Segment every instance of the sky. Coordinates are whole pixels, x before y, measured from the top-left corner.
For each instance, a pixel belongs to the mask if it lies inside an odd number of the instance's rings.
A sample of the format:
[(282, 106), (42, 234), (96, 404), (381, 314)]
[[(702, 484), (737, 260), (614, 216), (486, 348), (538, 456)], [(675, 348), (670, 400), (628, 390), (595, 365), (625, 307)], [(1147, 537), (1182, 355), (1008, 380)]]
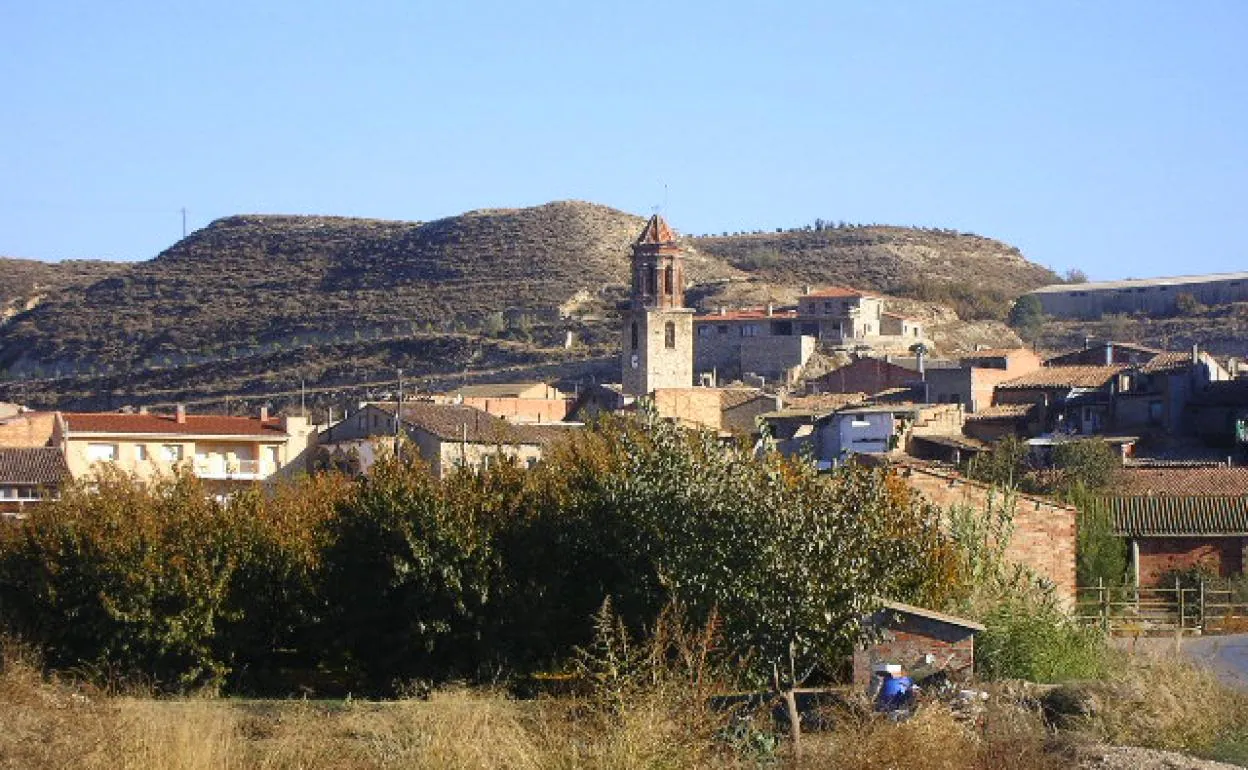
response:
[(1244, 222), (1248, 189), (1248, 1), (1044, 0), (801, 2), (418, 2), (99, 2), (0, 2), (0, 255), (54, 260), (69, 258), (149, 259), (172, 244), (187, 230), (239, 213), (325, 214), (427, 221), (471, 210), (580, 198), (647, 216), (659, 206), (676, 230), (688, 234), (791, 227), (824, 220), (954, 228), (1007, 241), (1034, 262), (1103, 279), (1248, 270)]

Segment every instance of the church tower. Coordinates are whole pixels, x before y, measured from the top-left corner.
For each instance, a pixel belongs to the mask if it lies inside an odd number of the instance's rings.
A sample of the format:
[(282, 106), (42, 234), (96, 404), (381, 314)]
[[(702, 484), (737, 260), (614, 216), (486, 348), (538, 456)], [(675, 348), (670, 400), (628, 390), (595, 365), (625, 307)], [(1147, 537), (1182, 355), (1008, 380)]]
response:
[(630, 298), (623, 311), (622, 350), (622, 384), (624, 394), (639, 396), (653, 392), (657, 388), (688, 388), (693, 386), (693, 309), (684, 306), (685, 279), (683, 259), (674, 234), (663, 218), (656, 214), (649, 221), (632, 247), (632, 284)]

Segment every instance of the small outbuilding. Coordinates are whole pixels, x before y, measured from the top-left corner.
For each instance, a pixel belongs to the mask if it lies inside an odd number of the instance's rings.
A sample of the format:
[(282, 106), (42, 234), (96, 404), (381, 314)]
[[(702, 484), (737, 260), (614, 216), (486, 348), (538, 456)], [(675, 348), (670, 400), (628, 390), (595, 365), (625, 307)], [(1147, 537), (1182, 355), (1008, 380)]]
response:
[(915, 606), (892, 601), (884, 601), (879, 609), (866, 619), (866, 624), (876, 638), (863, 649), (855, 651), (853, 658), (853, 683), (856, 688), (867, 690), (871, 687), (873, 674), (877, 667), (894, 664), (911, 673), (943, 670), (953, 679), (965, 678), (974, 671), (974, 637), (986, 628), (977, 622)]

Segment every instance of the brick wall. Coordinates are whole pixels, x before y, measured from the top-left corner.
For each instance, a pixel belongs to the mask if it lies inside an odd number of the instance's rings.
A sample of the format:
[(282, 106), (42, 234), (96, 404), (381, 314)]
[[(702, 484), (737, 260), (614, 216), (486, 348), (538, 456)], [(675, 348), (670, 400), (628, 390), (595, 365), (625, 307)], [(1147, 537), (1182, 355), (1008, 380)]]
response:
[[(1054, 583), (1058, 595), (1068, 607), (1073, 607), (1076, 583), (1076, 509), (1048, 499), (1020, 494), (1016, 496), (1013, 537), (1005, 550), (1006, 560), (1022, 565)], [(902, 475), (910, 485), (931, 502), (945, 508), (957, 504), (968, 505), (981, 512), (987, 508), (990, 487), (967, 479), (953, 472), (913, 465), (902, 469)]]
[(910, 384), (919, 381), (919, 373), (877, 358), (863, 358), (809, 381), (808, 386), (812, 392), (841, 393), (860, 393), (875, 394), (887, 389)]
[(876, 614), (872, 621), (882, 627), (882, 638), (853, 654), (853, 682), (856, 687), (870, 688), (874, 666), (878, 664), (900, 664), (907, 673), (928, 665), (926, 658), (929, 654), (934, 659), (930, 668), (947, 670), (953, 676), (967, 676), (973, 671), (974, 655), (974, 633), (969, 629), (928, 619), (893, 613), (886, 610)]
[(1225, 578), (1241, 573), (1244, 566), (1244, 552), (1248, 545), (1248, 537), (1207, 537), (1202, 538), (1143, 538), (1138, 540), (1139, 556), (1139, 580), (1141, 586), (1156, 586), (1164, 574), (1171, 570), (1184, 570), (1203, 565)]

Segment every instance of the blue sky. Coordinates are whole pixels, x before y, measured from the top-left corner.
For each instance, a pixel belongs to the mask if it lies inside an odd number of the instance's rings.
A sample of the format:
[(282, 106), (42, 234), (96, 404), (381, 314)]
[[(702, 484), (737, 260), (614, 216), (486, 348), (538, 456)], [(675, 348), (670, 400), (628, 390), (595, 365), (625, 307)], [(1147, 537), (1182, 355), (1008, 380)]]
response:
[(575, 197), (646, 215), (661, 203), (675, 228), (692, 234), (799, 225), (822, 219), (950, 227), (1008, 240), (1032, 259), (1060, 270), (1078, 266), (1097, 279), (1248, 269), (1242, 223), (1248, 184), (1248, 4), (1239, 0), (980, 2), (461, 2), (254, 3), (16, 2), (0, 3), (0, 255), (44, 258), (148, 259), (180, 238), (183, 206), (191, 230), (234, 213), (311, 213), (426, 220), (477, 208), (522, 206)]

